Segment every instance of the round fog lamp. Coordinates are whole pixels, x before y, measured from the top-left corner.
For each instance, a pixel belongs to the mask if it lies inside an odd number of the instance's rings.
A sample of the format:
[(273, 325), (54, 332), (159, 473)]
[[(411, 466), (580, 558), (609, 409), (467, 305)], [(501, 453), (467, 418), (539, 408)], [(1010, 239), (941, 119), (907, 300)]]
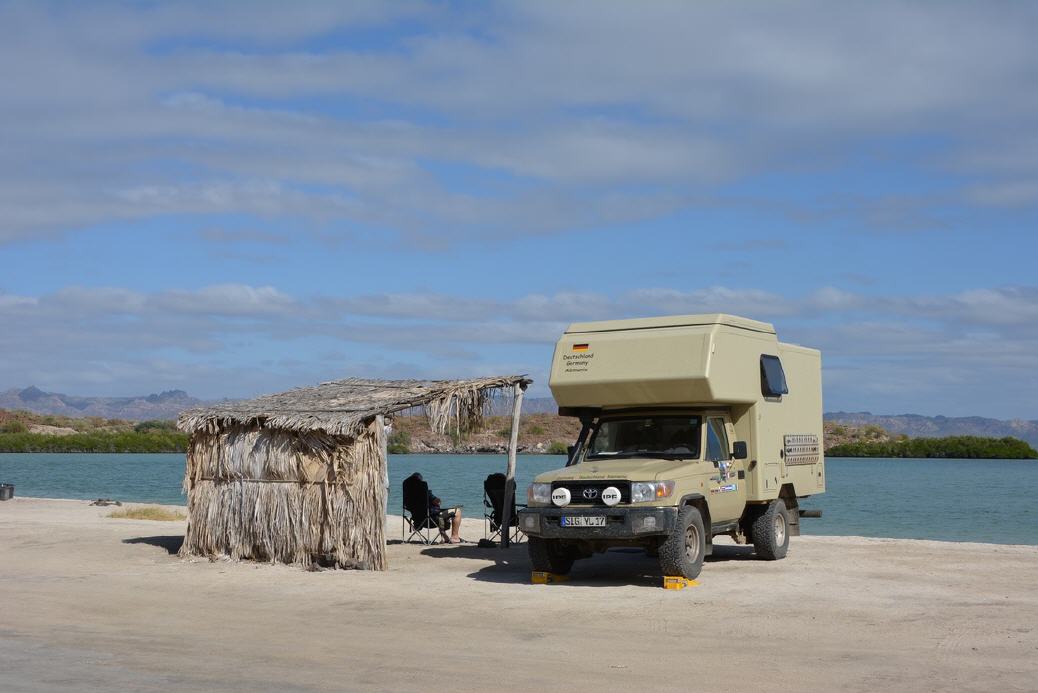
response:
[(551, 492), (551, 499), (554, 505), (561, 507), (568, 505), (571, 499), (571, 494), (567, 488), (557, 488)]
[(611, 507), (617, 505), (621, 499), (621, 495), (619, 489), (614, 486), (610, 486), (601, 491), (601, 499), (604, 504)]

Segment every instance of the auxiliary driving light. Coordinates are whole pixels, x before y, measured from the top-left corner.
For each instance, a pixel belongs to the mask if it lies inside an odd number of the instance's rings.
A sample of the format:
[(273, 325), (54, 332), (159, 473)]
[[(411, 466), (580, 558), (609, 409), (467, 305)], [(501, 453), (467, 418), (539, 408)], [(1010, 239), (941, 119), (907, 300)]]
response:
[(561, 487), (553, 490), (551, 494), (551, 499), (553, 504), (559, 507), (563, 507), (569, 504), (571, 500), (571, 496), (570, 492), (567, 488)]

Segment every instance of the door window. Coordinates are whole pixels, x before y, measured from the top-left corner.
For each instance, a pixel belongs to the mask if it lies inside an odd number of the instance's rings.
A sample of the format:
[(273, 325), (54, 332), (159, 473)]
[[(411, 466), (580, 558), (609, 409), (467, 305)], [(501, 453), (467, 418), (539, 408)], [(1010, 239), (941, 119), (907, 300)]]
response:
[(724, 419), (719, 417), (710, 417), (707, 421), (707, 461), (717, 461), (728, 460), (730, 456), (728, 440)]

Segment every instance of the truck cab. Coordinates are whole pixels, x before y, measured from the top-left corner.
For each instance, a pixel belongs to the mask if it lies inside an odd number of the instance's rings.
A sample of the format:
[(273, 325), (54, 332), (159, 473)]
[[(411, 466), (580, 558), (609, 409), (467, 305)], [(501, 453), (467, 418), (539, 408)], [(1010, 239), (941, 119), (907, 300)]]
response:
[(779, 343), (770, 325), (723, 314), (573, 324), (556, 344), (550, 385), (561, 415), (578, 417), (583, 426), (563, 468), (539, 475), (528, 490), (528, 507), (520, 513), (520, 525), (529, 537), (529, 552), (535, 570), (568, 573), (574, 561), (617, 546), (636, 546), (658, 557), (665, 575), (696, 578), (717, 534), (728, 534), (741, 544), (751, 540), (761, 558), (783, 558), (791, 535), (799, 534), (798, 498), (824, 491), (824, 461), (820, 452), (821, 430), (820, 356), (817, 351)]

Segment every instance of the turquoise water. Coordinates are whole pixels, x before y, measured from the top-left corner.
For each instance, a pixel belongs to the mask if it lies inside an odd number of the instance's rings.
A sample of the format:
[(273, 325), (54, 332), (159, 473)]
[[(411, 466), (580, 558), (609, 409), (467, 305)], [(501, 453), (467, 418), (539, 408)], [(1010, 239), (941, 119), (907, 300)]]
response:
[[(823, 509), (823, 518), (802, 520), (805, 534), (850, 535), (1024, 544), (1038, 544), (1038, 512), (1032, 499), (1038, 490), (1038, 461), (855, 459), (831, 458), (827, 460), (828, 492), (802, 502), (804, 507)], [(177, 454), (20, 454), (0, 453), (0, 482), (15, 484), (17, 496), (90, 499), (108, 497), (125, 501), (184, 504), (180, 489), (185, 456)], [(391, 511), (399, 512), (401, 480), (418, 470), (447, 505), (464, 504), (466, 517), (479, 517), (482, 513), (482, 480), (491, 472), (504, 471), (506, 461), (504, 455), (399, 455), (390, 457)], [(562, 456), (519, 456), (517, 482), (519, 501), (523, 502), (526, 486), (536, 474), (564, 465)]]

